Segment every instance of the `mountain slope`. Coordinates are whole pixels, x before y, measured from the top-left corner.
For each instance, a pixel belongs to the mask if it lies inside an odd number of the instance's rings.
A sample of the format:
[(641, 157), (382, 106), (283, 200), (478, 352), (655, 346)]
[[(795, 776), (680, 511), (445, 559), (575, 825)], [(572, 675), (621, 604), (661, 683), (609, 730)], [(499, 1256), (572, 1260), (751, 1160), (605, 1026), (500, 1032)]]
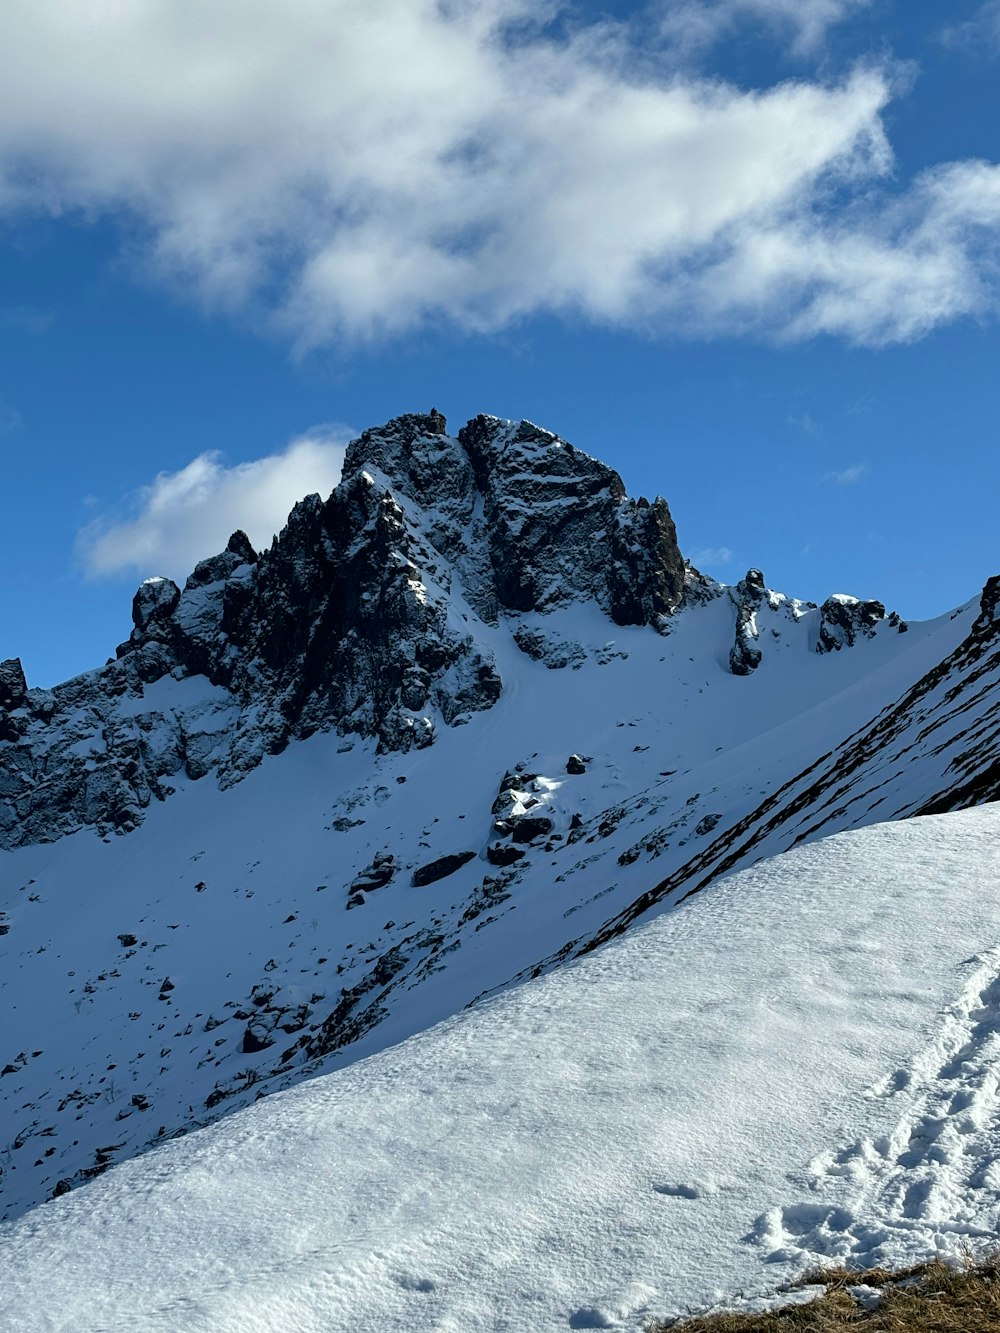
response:
[(641, 1328), (648, 1314), (673, 1315), (742, 1290), (761, 1291), (819, 1259), (896, 1262), (994, 1236), (1000, 1219), (995, 1088), (1000, 919), (995, 883), (1000, 867), (1000, 813), (993, 807), (878, 827), (821, 841), (746, 871), (576, 964), (529, 983), (373, 1058), (278, 1096), (124, 1167), (0, 1230), (4, 1284), (0, 1328), (25, 1333), (62, 1329), (235, 1333), (458, 1329), (540, 1333), (575, 1328)]
[(769, 591), (757, 570), (729, 589), (683, 566), (665, 503), (630, 502), (614, 473), (538, 427), (479, 417), (454, 438), (434, 414), (392, 422), (351, 445), (343, 481), (328, 501), (304, 500), (270, 551), (257, 556), (239, 534), (180, 589), (159, 579), (138, 590), (134, 634), (111, 665), (52, 691), (28, 691), (15, 663), (0, 668), (0, 799), (9, 850), (0, 853), (0, 996), (8, 1016), (0, 1049), (0, 1198), (7, 1217), (100, 1174), (106, 1167), (274, 1091), (380, 1050), (492, 993), (583, 953), (722, 875), (823, 833), (991, 796), (998, 710), (996, 587), (949, 617), (908, 627), (877, 604), (836, 596), (819, 608)]

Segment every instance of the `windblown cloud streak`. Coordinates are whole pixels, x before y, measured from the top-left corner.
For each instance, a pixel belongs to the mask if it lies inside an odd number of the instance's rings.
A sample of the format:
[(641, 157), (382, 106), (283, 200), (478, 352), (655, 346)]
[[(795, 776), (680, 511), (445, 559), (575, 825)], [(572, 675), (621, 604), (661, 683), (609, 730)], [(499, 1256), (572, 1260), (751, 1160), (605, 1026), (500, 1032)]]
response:
[(0, 394), (0, 439), (17, 430), (21, 424), (21, 415), (13, 405), (6, 401), (4, 397)]
[(832, 470), (823, 475), (823, 482), (844, 486), (855, 484), (869, 475), (869, 468), (864, 464), (854, 464), (840, 470)]
[(717, 547), (700, 549), (692, 553), (689, 557), (691, 563), (696, 569), (717, 568), (730, 565), (735, 555), (730, 548), (723, 546)]
[(80, 532), (76, 550), (89, 577), (97, 578), (132, 573), (144, 577), (160, 574), (183, 580), (198, 560), (222, 550), (232, 532), (241, 527), (259, 550), (282, 528), (293, 505), (308, 493), (328, 494), (339, 480), (348, 432), (337, 428), (325, 428), (294, 439), (281, 453), (225, 468), (218, 453), (203, 453), (177, 472), (158, 474), (154, 481), (125, 503), (125, 513), (95, 520)]
[(662, 33), (685, 53), (693, 54), (710, 46), (745, 23), (764, 24), (780, 35), (789, 34), (793, 54), (806, 57), (820, 48), (830, 28), (844, 21), (857, 11), (868, 6), (871, 0), (663, 0)]
[[(895, 182), (881, 116), (893, 93), (890, 70), (859, 66), (833, 82), (807, 79), (753, 91), (681, 72), (669, 54), (639, 48), (625, 23), (572, 24), (561, 38), (541, 24), (556, 8), (515, 0), (301, 0), (289, 7), (262, 0), (219, 0), (196, 6), (110, 0), (9, 0), (0, 10), (0, 216), (80, 210), (122, 216), (151, 274), (213, 309), (247, 313), (301, 347), (392, 336), (435, 322), (482, 333), (539, 312), (695, 337), (729, 330), (799, 338), (826, 332), (873, 344), (909, 339), (946, 320), (996, 311), (1000, 283), (989, 260), (1000, 230), (1000, 168), (986, 163), (950, 163), (904, 187)], [(709, 18), (754, 13), (789, 32), (800, 51), (814, 49), (829, 25), (857, 6), (846, 0), (727, 0), (699, 7)]]
[(941, 35), (944, 45), (962, 50), (982, 58), (990, 59), (1000, 55), (1000, 0), (986, 0), (970, 19), (944, 29)]

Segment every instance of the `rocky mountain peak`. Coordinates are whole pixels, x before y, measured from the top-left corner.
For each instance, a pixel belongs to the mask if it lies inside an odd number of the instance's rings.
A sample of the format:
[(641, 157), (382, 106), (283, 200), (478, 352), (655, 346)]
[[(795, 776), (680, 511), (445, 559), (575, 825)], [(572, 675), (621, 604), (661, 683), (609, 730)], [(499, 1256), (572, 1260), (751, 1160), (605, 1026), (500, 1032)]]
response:
[[(366, 430), (348, 446), (341, 481), (330, 496), (309, 495), (296, 504), (270, 548), (258, 554), (243, 531), (234, 532), (223, 551), (199, 562), (182, 587), (169, 578), (146, 579), (132, 601), (132, 632), (110, 664), (49, 691), (28, 691), (16, 658), (0, 665), (0, 846), (47, 839), (87, 824), (107, 832), (133, 829), (150, 801), (169, 795), (174, 774), (196, 779), (212, 771), (223, 786), (235, 783), (266, 756), (319, 730), (372, 739), (381, 753), (430, 745), (440, 728), (461, 724), (495, 704), (504, 688), (495, 653), (509, 643), (554, 670), (586, 660), (587, 650), (545, 629), (538, 619), (582, 603), (598, 608), (613, 624), (670, 632), (675, 612), (726, 592), (686, 567), (666, 501), (629, 498), (618, 472), (534, 423), (481, 415), (450, 435), (444, 415), (433, 409)], [(736, 605), (736, 632), (730, 667), (745, 675), (761, 664), (760, 615), (788, 601), (766, 591), (761, 573), (752, 569), (730, 594)], [(849, 646), (884, 614), (879, 604), (834, 601), (824, 607), (825, 646)]]
[(343, 476), (346, 483), (366, 475), (415, 507), (406, 510), (458, 576), (470, 606), (487, 623), (494, 624), (502, 612), (548, 611), (575, 601), (594, 600), (616, 624), (659, 624), (676, 609), (684, 594), (685, 568), (666, 501), (629, 500), (622, 479), (613, 469), (554, 434), (526, 420), (513, 422), (486, 415), (476, 416), (454, 436), (447, 434), (445, 418), (433, 409), (429, 414), (409, 414), (364, 433), (348, 447)]

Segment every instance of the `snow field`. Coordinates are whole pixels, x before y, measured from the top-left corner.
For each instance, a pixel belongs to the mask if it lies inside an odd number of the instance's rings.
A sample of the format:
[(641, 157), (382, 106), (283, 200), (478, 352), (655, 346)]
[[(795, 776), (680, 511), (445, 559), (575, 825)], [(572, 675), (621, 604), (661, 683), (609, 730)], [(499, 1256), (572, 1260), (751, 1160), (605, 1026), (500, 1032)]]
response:
[(11, 1333), (108, 1333), (121, 1330), (203, 1333), (378, 1333), (387, 1328), (524, 1333), (573, 1328), (641, 1328), (645, 1318), (712, 1303), (736, 1289), (765, 1290), (821, 1256), (891, 1262), (995, 1234), (1000, 1216), (994, 1062), (1000, 997), (1000, 810), (986, 808), (837, 835), (746, 870), (579, 962), (516, 989), (357, 1064), (274, 1096), (199, 1133), (173, 1141), (0, 1229), (0, 1328)]
[[(460, 727), (443, 727), (434, 746), (411, 754), (373, 755), (371, 742), (321, 733), (267, 760), (240, 784), (221, 792), (213, 777), (174, 780), (176, 794), (151, 807), (134, 833), (102, 842), (91, 830), (0, 855), (0, 910), (6, 930), (0, 988), (6, 1019), (0, 1045), (0, 1136), (0, 1207), (12, 1217), (92, 1172), (312, 1073), (324, 1072), (405, 1038), (532, 970), (571, 941), (586, 937), (711, 839), (697, 830), (726, 825), (886, 703), (959, 640), (971, 611), (823, 656), (811, 652), (807, 624), (766, 608), (781, 628), (753, 677), (737, 680), (725, 667), (730, 610), (720, 600), (685, 611), (666, 638), (648, 629), (616, 629), (591, 605), (533, 618), (538, 627), (578, 647), (580, 669), (549, 670), (517, 649), (507, 627), (487, 631), (506, 685), (500, 702)], [(499, 873), (486, 860), (498, 783), (520, 761), (538, 775), (533, 798), (561, 838), (549, 851), (539, 841), (491, 897), (480, 888)], [(378, 1020), (317, 1063), (302, 1055), (278, 1068), (283, 1052), (327, 1018), (345, 990), (366, 984), (404, 959), (386, 1000), (379, 980), (357, 1005)], [(211, 731), (214, 708), (231, 709), (204, 681), (164, 679), (145, 690), (149, 707), (178, 710)], [(244, 1050), (247, 1019), (264, 993), (286, 1010), (265, 1051)], [(349, 884), (379, 854), (396, 857), (396, 877), (348, 912)], [(443, 855), (471, 851), (477, 855), (456, 874), (417, 891), (410, 871)], [(566, 759), (576, 750), (590, 758), (583, 775), (567, 776)], [(566, 837), (574, 814), (588, 823), (581, 842)]]

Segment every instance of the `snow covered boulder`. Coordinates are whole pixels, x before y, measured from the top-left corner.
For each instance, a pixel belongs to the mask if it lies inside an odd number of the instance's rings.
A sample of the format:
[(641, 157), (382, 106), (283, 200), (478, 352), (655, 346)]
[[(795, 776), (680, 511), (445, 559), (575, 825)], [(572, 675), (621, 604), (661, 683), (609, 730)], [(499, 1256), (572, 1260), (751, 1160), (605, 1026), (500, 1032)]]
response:
[(396, 869), (394, 856), (390, 853), (380, 852), (375, 855), (371, 863), (358, 873), (349, 886), (352, 893), (374, 890), (388, 885), (394, 877)]

